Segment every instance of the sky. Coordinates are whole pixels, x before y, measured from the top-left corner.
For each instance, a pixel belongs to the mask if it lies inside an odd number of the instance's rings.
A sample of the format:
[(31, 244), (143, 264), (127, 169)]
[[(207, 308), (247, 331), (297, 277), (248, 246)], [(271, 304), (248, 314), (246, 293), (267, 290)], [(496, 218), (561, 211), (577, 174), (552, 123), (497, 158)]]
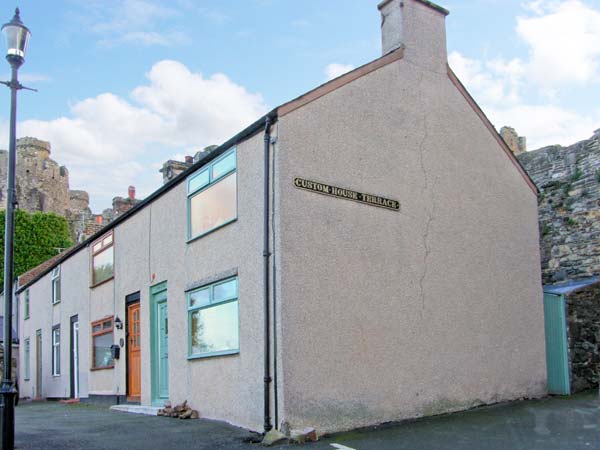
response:
[[(271, 109), (339, 75), (380, 56), (380, 20), (376, 0), (48, 0), (22, 0), (18, 3), (2, 1), (5, 23), (11, 19), (14, 6), (20, 6), (22, 20), (32, 31), (27, 59), (19, 74), (22, 83), (40, 92), (20, 91), (17, 137), (32, 136), (52, 142), (52, 158), (69, 168), (71, 188), (88, 190), (95, 213), (110, 206), (114, 195), (126, 196), (128, 185), (135, 185), (140, 199), (163, 184), (158, 170), (167, 159), (180, 159), (212, 144), (221, 144)], [(600, 0), (446, 0), (439, 2), (451, 12), (447, 19), (449, 63), (497, 128), (508, 124), (527, 137), (529, 150), (553, 144), (568, 145), (591, 136), (600, 126)], [(0, 148), (8, 147), (9, 89), (0, 89)], [(8, 63), (0, 72), (8, 80)]]

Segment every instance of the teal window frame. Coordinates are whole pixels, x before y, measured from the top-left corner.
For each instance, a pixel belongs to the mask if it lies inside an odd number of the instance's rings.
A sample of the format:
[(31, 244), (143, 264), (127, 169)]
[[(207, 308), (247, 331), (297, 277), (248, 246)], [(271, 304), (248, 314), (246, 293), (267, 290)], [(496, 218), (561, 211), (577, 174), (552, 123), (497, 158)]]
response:
[(24, 320), (25, 320), (29, 319), (30, 315), (30, 293), (28, 288), (24, 293), (24, 303), (23, 301), (24, 307)]
[[(187, 241), (191, 242), (217, 230), (237, 220), (238, 202), (238, 187), (236, 178), (236, 213), (233, 218), (208, 230), (202, 232), (196, 235), (192, 235), (191, 212), (191, 199), (234, 173), (237, 173), (237, 148), (233, 147), (214, 160), (204, 166), (188, 177), (186, 182), (187, 194)], [(222, 162), (233, 156), (233, 166), (220, 173), (215, 171), (215, 167), (219, 167)]]
[(28, 336), (24, 341), (24, 380), (26, 381), (30, 380), (30, 339)]
[[(186, 292), (187, 317), (188, 333), (188, 360), (208, 358), (213, 357), (239, 354), (240, 350), (239, 339), (240, 335), (239, 322), (239, 284), (237, 275), (202, 286)], [(192, 353), (192, 313), (221, 306), (234, 302), (238, 303), (238, 314), (237, 318), (238, 332), (238, 344), (237, 348), (210, 352), (196, 353)], [(235, 294), (231, 297), (214, 301), (214, 288), (233, 280), (236, 280), (235, 287)], [(190, 302), (192, 294), (204, 290), (208, 290), (209, 294), (209, 299), (207, 304), (196, 306), (191, 306)]]

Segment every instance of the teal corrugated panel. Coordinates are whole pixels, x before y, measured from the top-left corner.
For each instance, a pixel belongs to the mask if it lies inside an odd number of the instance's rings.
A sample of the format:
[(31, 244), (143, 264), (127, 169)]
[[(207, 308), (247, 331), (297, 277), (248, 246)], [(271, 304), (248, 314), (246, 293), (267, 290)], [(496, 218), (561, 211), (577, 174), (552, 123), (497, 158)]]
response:
[(563, 295), (547, 294), (544, 294), (544, 311), (545, 325), (548, 390), (549, 394), (570, 395), (570, 384), (567, 335), (565, 311), (565, 301)]

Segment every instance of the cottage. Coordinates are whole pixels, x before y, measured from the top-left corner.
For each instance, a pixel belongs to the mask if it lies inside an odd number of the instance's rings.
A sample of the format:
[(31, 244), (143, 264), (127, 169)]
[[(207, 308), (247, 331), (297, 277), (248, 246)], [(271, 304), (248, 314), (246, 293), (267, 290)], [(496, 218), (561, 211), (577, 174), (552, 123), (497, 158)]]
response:
[(536, 188), (501, 138), (447, 64), (444, 9), (425, 0), (387, 0), (381, 3), (383, 56), (278, 107), (202, 158), (92, 237), (20, 282), (20, 341), (30, 343), (21, 354), (21, 396), (135, 402), (150, 406), (186, 400), (205, 417), (223, 420), (256, 430), (311, 426), (326, 432), (463, 409), (480, 404), (544, 395), (546, 388), (544, 329), (539, 261)]

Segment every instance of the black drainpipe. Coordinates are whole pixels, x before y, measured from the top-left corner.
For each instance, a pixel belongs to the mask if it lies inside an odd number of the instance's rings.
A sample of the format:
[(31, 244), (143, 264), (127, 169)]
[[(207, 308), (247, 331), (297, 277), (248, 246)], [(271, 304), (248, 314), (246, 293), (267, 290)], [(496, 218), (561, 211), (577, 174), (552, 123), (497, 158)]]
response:
[(269, 234), (269, 190), (270, 184), (269, 169), (270, 139), (271, 141), (270, 132), (271, 120), (268, 114), (265, 121), (264, 144), (264, 213), (263, 219), (264, 231), (263, 264), (264, 304), (264, 429), (265, 433), (269, 432), (273, 427), (271, 422), (270, 409), (270, 384), (272, 380), (270, 368), (270, 319), (269, 296), (269, 263), (270, 257)]

